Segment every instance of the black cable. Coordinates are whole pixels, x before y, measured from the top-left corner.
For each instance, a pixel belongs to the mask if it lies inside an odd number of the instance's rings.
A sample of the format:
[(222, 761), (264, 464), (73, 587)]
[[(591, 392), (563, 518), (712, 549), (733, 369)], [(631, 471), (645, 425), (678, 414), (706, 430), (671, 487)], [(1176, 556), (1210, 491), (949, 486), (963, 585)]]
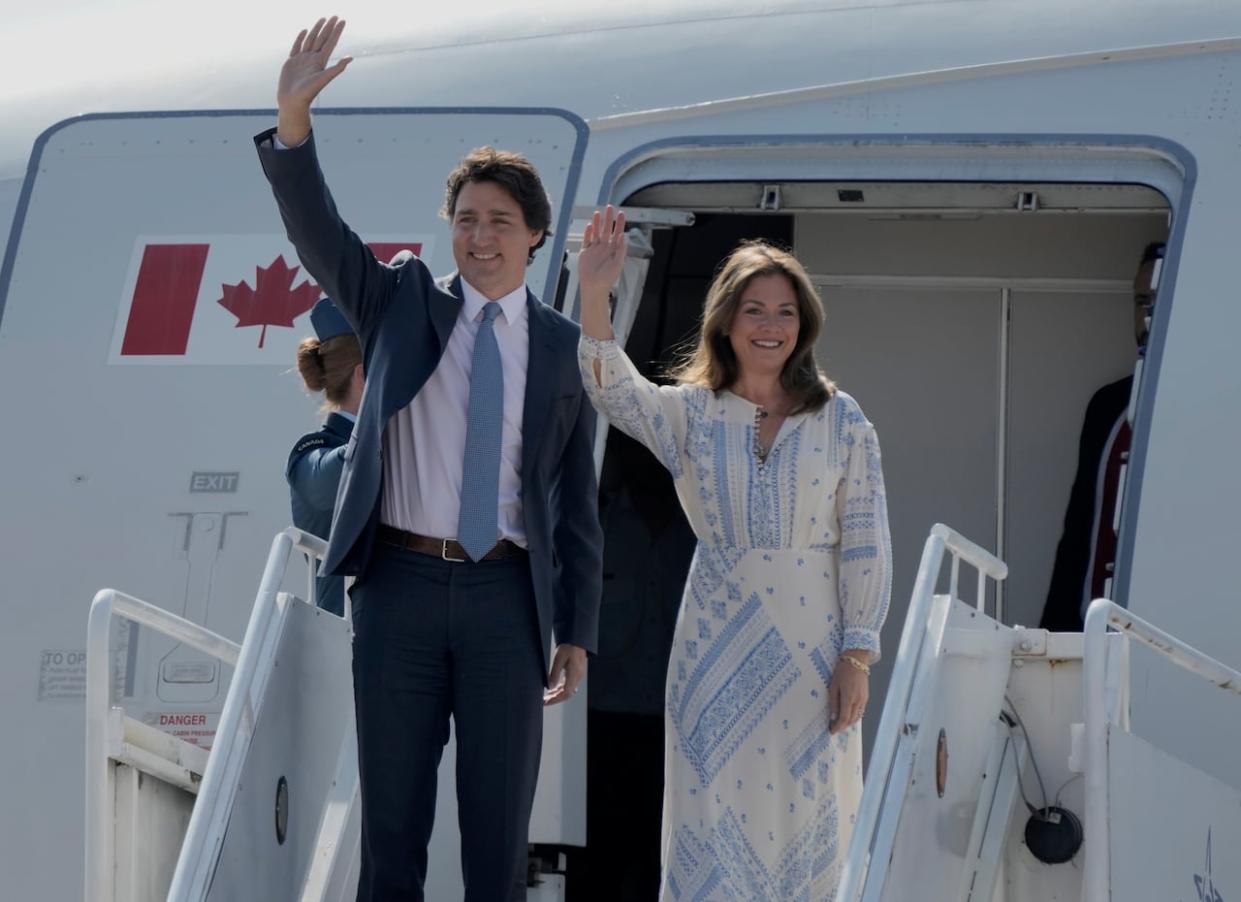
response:
[(1035, 772), (1043, 799), (1043, 805), (1044, 811), (1051, 805), (1046, 791), (1046, 787), (1038, 767), (1031, 740), (1027, 729), (1015, 706), (1007, 694), (1004, 699), (1011, 709), (1012, 714), (1025, 737), (1029, 751), (1031, 763)]
[(1060, 803), (1061, 795), (1068, 786), (1076, 780), (1082, 778), (1085, 774), (1078, 773), (1066, 780), (1058, 790), (1055, 796), (1053, 805), (1060, 808)]
[(1045, 784), (1038, 766), (1028, 731), (1011, 699), (1005, 696), (1005, 701), (1012, 713), (1001, 709), (1000, 716), (1009, 729), (1005, 750), (1006, 755), (1008, 745), (1014, 745), (1013, 726), (1019, 727), (1024, 735), (1031, 762), (1042, 792), (1043, 807), (1037, 810), (1027, 797), (1022, 778), (1022, 769), (1018, 760), (1017, 780), (1022, 800), (1031, 814), (1024, 831), (1025, 844), (1036, 859), (1047, 864), (1061, 864), (1072, 860), (1082, 846), (1083, 832), (1080, 820), (1073, 812), (1059, 807), (1059, 795), (1076, 777), (1066, 781), (1058, 790), (1055, 806), (1049, 803)]
[(1011, 736), (1011, 730), (1016, 724), (1004, 711), (1000, 715), (1010, 729), (1010, 734), (1006, 739), (1006, 743), (1002, 756), (1002, 760), (1008, 753), (1008, 749), (1012, 747), (1017, 776), (1019, 791), (1023, 802), (1032, 816), (1038, 816), (1038, 810), (1028, 799), (1023, 785), (1021, 763), (1017, 755), (1016, 748)]
[(1014, 726), (1021, 728), (1021, 732), (1025, 737), (1025, 746), (1030, 752), (1030, 763), (1034, 770), (1034, 774), (1039, 782), (1039, 791), (1042, 795), (1042, 808), (1037, 810), (1025, 793), (1025, 786), (1021, 780), (1021, 770), (1019, 761), (1016, 776), (1016, 782), (1021, 792), (1021, 798), (1032, 815), (1042, 816), (1042, 812), (1050, 808), (1051, 804), (1047, 798), (1047, 786), (1042, 780), (1042, 773), (1034, 753), (1034, 743), (1030, 741), (1030, 731), (1025, 729), (1025, 722), (1021, 718), (1012, 700), (1005, 695), (1004, 700), (1013, 711), (1010, 716), (1008, 711), (1000, 710), (1000, 716), (1011, 733)]

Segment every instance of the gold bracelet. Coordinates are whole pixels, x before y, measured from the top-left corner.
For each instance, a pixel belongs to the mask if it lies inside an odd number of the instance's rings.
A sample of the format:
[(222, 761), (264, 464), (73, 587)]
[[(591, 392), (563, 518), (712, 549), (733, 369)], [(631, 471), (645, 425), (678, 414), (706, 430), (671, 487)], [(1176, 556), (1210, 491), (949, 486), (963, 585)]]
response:
[(869, 675), (871, 671), (870, 665), (852, 656), (848, 655), (842, 654), (841, 659), (848, 662), (852, 666), (864, 674)]

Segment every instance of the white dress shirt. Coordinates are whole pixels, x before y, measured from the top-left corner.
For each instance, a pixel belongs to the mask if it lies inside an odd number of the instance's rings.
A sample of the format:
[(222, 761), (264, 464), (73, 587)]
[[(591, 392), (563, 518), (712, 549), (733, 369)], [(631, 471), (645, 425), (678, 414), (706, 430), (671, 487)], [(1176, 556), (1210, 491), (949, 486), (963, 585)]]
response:
[[(462, 279), (463, 305), (437, 367), (412, 402), (389, 419), (383, 435), (383, 487), (380, 522), (414, 533), (437, 538), (457, 538), (467, 424), (466, 420), (474, 343), (486, 298)], [(502, 313), (493, 321), (503, 372), (503, 414), (499, 484), (497, 537), (527, 546), (521, 500), (522, 432), (529, 340), (526, 286), (522, 286), (498, 300)]]

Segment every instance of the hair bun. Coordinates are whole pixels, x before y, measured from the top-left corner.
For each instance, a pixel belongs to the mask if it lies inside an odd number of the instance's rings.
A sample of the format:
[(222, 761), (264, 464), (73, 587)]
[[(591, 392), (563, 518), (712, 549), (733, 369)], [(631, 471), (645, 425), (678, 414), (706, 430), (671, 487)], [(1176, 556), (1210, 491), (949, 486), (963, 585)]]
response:
[(307, 337), (301, 341), (297, 349), (296, 362), (299, 373), (308, 390), (312, 392), (320, 392), (325, 390), (325, 365), (321, 352), (321, 343), (317, 337)]

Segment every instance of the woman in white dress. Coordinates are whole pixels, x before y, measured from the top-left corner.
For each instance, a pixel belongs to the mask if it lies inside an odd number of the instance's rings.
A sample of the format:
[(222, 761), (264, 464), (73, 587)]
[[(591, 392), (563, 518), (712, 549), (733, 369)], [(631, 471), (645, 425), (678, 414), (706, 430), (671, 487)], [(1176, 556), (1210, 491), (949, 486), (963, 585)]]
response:
[(669, 470), (698, 542), (679, 613), (666, 683), (666, 737), (661, 900), (832, 900), (862, 791), (860, 723), (890, 592), (890, 544), (879, 448), (874, 430), (855, 401), (826, 380), (812, 354), (825, 317), (817, 292), (794, 256), (762, 243), (745, 243), (730, 256), (709, 289), (696, 350), (676, 373), (676, 385), (657, 386), (643, 378), (613, 339), (607, 299), (625, 258), (624, 218), (609, 207), (588, 225), (579, 261), (583, 335), (579, 352), (584, 382), (596, 408), (615, 426), (648, 446)]

